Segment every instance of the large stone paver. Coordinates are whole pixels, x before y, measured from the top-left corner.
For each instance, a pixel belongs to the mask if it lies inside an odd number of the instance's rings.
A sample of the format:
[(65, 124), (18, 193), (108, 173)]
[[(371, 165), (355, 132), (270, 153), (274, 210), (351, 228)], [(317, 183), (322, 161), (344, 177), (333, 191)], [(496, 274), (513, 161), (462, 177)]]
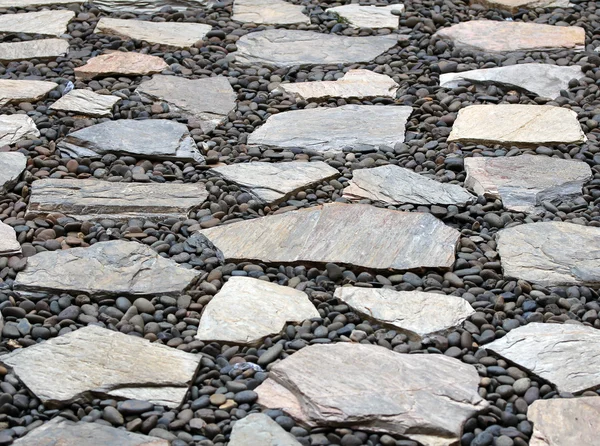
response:
[(382, 146), (392, 147), (396, 144), (404, 141), (406, 123), (412, 112), (412, 108), (405, 106), (346, 105), (334, 108), (317, 108), (289, 111), (270, 116), (264, 124), (248, 136), (248, 145), (283, 149), (288, 148), (298, 148), (306, 150), (322, 152), (340, 152), (345, 149), (359, 152), (376, 150)]
[(35, 123), (29, 116), (19, 114), (17, 115), (0, 115), (0, 147), (7, 145), (11, 145), (22, 139), (35, 139), (40, 136), (40, 134)]
[(17, 240), (16, 233), (12, 226), (10, 226), (0, 221), (0, 256), (5, 256), (10, 255), (17, 254), (21, 252), (21, 246)]
[(268, 263), (283, 263), (304, 262), (325, 263), (329, 262), (385, 270), (405, 270), (428, 267), (450, 268), (454, 261), (455, 249), (459, 236), (458, 231), (447, 226), (430, 214), (400, 212), (367, 205), (333, 203), (272, 216), (230, 224), (201, 231), (224, 255), (227, 260), (258, 260)]
[(284, 0), (235, 0), (233, 6), (233, 13), (232, 20), (246, 23), (265, 24), (287, 25), (292, 24), (310, 24), (310, 18), (303, 13), (304, 6), (298, 5), (294, 5)]
[(369, 28), (373, 29), (384, 28), (397, 28), (399, 24), (399, 19), (398, 15), (392, 14), (393, 10), (399, 14), (404, 12), (404, 5), (399, 4), (384, 6), (361, 6), (358, 4), (348, 4), (346, 5), (333, 7), (326, 10), (326, 12), (333, 12), (347, 21), (352, 27), (359, 28)]
[(34, 40), (19, 42), (14, 42), (0, 43), (0, 62), (7, 62), (32, 59), (54, 59), (67, 54), (69, 50), (69, 44), (66, 40), (60, 39), (45, 39), (41, 40)]
[(0, 106), (15, 102), (20, 102), (24, 101), (31, 102), (35, 102), (41, 99), (49, 92), (59, 85), (53, 82), (29, 80), (18, 80), (0, 79)]
[(97, 77), (117, 75), (143, 76), (160, 72), (168, 68), (166, 62), (160, 57), (140, 53), (115, 51), (115, 52), (94, 57), (88, 60), (85, 65), (74, 69), (75, 74), (77, 79), (88, 80)]
[(166, 6), (178, 11), (185, 10), (189, 8), (196, 9), (200, 9), (207, 4), (207, 0), (94, 0), (94, 5), (103, 11), (112, 12), (127, 12), (137, 14), (141, 14), (156, 13)]
[(235, 422), (230, 436), (229, 446), (301, 446), (301, 443), (298, 442), (293, 435), (285, 431), (280, 425), (267, 415), (260, 413), (253, 413), (242, 419)]
[(276, 364), (270, 370), (269, 378), (256, 389), (259, 396), (258, 403), (269, 408), (281, 408), (302, 424), (314, 427), (326, 425), (401, 435), (423, 444), (434, 446), (458, 444), (463, 424), (470, 416), (487, 407), (488, 403), (478, 395), (479, 376), (474, 368), (455, 359), (438, 355), (408, 355), (396, 353), (379, 346), (345, 343), (337, 343), (330, 345), (315, 345), (304, 348)]
[(564, 8), (574, 5), (568, 1), (570, 0), (472, 0), (472, 3), (478, 3), (490, 8), (497, 8), (510, 11), (514, 13), (521, 9), (550, 8)]
[(4, 356), (0, 362), (12, 368), (15, 374), (36, 397), (49, 407), (60, 407), (75, 402), (88, 401), (100, 395), (109, 398), (138, 399), (174, 408), (180, 405), (191, 383), (201, 356), (154, 343), (144, 339), (91, 325)]
[(21, 174), (25, 169), (27, 164), (27, 159), (21, 152), (0, 152), (0, 194), (4, 193), (14, 186), (18, 181)]
[(101, 95), (91, 91), (77, 89), (79, 90), (72, 90), (51, 105), (50, 109), (76, 113), (86, 115), (99, 117), (112, 115), (112, 107), (122, 99), (112, 95)]
[(0, 15), (0, 33), (13, 33), (36, 34), (55, 36), (59, 36), (66, 33), (68, 24), (75, 15), (74, 11), (64, 10), (42, 10), (44, 11), (14, 14)]

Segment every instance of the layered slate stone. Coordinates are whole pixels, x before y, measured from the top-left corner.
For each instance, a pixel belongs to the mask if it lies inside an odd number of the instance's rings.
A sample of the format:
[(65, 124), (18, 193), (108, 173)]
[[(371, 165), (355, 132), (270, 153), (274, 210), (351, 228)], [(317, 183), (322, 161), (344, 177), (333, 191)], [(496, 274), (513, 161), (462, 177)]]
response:
[(557, 144), (579, 144), (587, 140), (578, 121), (576, 112), (565, 108), (545, 105), (503, 104), (499, 105), (472, 105), (460, 110), (447, 141), (481, 144), (496, 144), (524, 146), (531, 146)]
[(235, 0), (233, 6), (233, 13), (232, 20), (245, 23), (285, 25), (296, 24), (310, 24), (310, 18), (303, 13), (304, 7), (299, 5), (295, 5), (283, 0)]
[(489, 198), (501, 199), (505, 208), (514, 211), (531, 213), (545, 201), (557, 201), (571, 198), (582, 195), (582, 186), (592, 178), (592, 172), (589, 166), (584, 162), (539, 156), (527, 155), (514, 157), (488, 158), (484, 157), (470, 158), (465, 158), (464, 163), (467, 176), (465, 182), (465, 186), (479, 195), (483, 195)]
[(581, 393), (589, 389), (594, 389), (600, 386), (600, 331), (592, 327), (576, 324), (530, 323), (512, 330), (502, 338), (484, 346), (487, 349), (528, 371), (548, 381), (557, 387), (558, 392)]
[(14, 283), (14, 289), (23, 292), (48, 292), (85, 294), (95, 298), (110, 296), (124, 296), (131, 297), (162, 295), (178, 296), (193, 283), (199, 272), (181, 267), (173, 261), (162, 257), (148, 246), (135, 242), (118, 241), (98, 242), (89, 247), (55, 251), (45, 251), (28, 258), (26, 269), (19, 272)]
[(141, 83), (135, 92), (150, 99), (163, 101), (168, 104), (171, 110), (200, 122), (201, 128), (204, 132), (210, 132), (227, 119), (227, 115), (236, 108), (236, 95), (227, 78), (222, 76), (193, 80), (172, 76), (156, 75), (150, 80)]
[(80, 67), (74, 69), (75, 74), (77, 79), (88, 80), (97, 77), (116, 75), (144, 76), (160, 72), (168, 68), (168, 66), (162, 58), (145, 54), (130, 52), (115, 51), (111, 53), (94, 57), (88, 60), (86, 64)]
[(202, 313), (196, 339), (207, 341), (216, 341), (237, 344), (249, 344), (256, 345), (264, 338), (281, 332), (287, 322), (300, 323), (307, 319), (320, 317), (319, 313), (304, 292), (288, 287), (248, 277), (231, 277), (206, 306)]
[(451, 205), (464, 205), (473, 202), (476, 198), (461, 187), (456, 185), (441, 183), (407, 169), (392, 165), (387, 165), (374, 168), (354, 170), (352, 179), (344, 190), (344, 197), (350, 200), (368, 199), (377, 202), (394, 205), (407, 204), (419, 204), (428, 205), (432, 204)]
[(5, 256), (17, 254), (21, 252), (21, 247), (17, 239), (16, 233), (12, 226), (10, 226), (0, 221), (0, 256)]
[(244, 418), (235, 422), (233, 427), (228, 445), (231, 446), (301, 446), (301, 443), (298, 442), (293, 435), (285, 431), (280, 425), (267, 415), (260, 413), (252, 413)]
[(318, 152), (339, 152), (346, 150), (360, 152), (377, 150), (383, 146), (391, 147), (404, 141), (406, 123), (412, 111), (411, 107), (403, 106), (345, 105), (334, 108), (317, 108), (289, 111), (270, 116), (264, 124), (248, 136), (248, 145), (280, 149), (295, 148)]
[(533, 23), (481, 20), (472, 20), (441, 29), (434, 34), (435, 37), (452, 41), (455, 47), (459, 49), (492, 52), (502, 52), (548, 50), (567, 48), (574, 49), (583, 49), (585, 42), (585, 30), (580, 27), (571, 27), (557, 26)]
[[(328, 345), (314, 345), (304, 348), (276, 364), (270, 369), (269, 378), (256, 389), (259, 396), (258, 403), (266, 407), (282, 409), (300, 423), (311, 427), (332, 425), (375, 432), (388, 433), (404, 436), (421, 444), (436, 445), (459, 443), (463, 422), (489, 404), (478, 395), (479, 377), (474, 367), (442, 355), (407, 355), (396, 353), (380, 346), (345, 343), (336, 343)], [(345, 379), (339, 379), (341, 372)]]
[(206, 0), (94, 0), (94, 5), (103, 11), (112, 12), (125, 12), (137, 14), (152, 13), (156, 13), (166, 6), (178, 11), (184, 10), (190, 8), (197, 9), (207, 4)]
[(0, 152), (0, 194), (5, 193), (15, 185), (16, 185), (21, 174), (25, 170), (27, 163), (27, 159), (21, 152)]
[(569, 81), (573, 79), (579, 80), (585, 76), (580, 66), (563, 66), (533, 63), (466, 71), (457, 73), (440, 74), (440, 86), (448, 88), (456, 88), (462, 80), (474, 83), (488, 85), (497, 85), (502, 87), (518, 89), (533, 93), (541, 97), (554, 99), (560, 96), (560, 91), (569, 89)]
[(0, 147), (7, 145), (11, 145), (22, 139), (35, 139), (40, 136), (40, 134), (33, 120), (28, 115), (15, 114), (17, 115), (0, 115)]
[(399, 24), (399, 20), (398, 15), (404, 11), (404, 5), (400, 4), (385, 6), (361, 6), (358, 4), (349, 4), (345, 5), (329, 8), (325, 12), (332, 12), (344, 19), (353, 27), (358, 28), (369, 28), (373, 29), (382, 28), (397, 28)]
[(597, 245), (600, 238), (600, 228), (563, 222), (540, 222), (531, 224), (520, 225), (499, 231), (497, 249), (501, 257), (502, 266), (505, 276), (521, 279), (544, 286), (579, 285), (600, 285), (600, 250)]
[(79, 130), (69, 134), (57, 145), (61, 150), (73, 158), (94, 157), (100, 157), (108, 153), (120, 155), (133, 155), (151, 159), (193, 161), (201, 162), (204, 160), (188, 130), (186, 125), (169, 120), (157, 119), (150, 120), (126, 120), (108, 121)]
[(42, 40), (33, 40), (17, 42), (0, 43), (0, 62), (7, 62), (34, 59), (53, 59), (67, 54), (69, 50), (69, 44), (66, 40), (60, 39), (44, 39)]
[(112, 115), (112, 107), (121, 100), (119, 97), (111, 95), (101, 95), (88, 90), (81, 90), (72, 90), (51, 105), (49, 108), (56, 110), (76, 113), (79, 114), (99, 117)]
[(21, 382), (48, 407), (61, 407), (76, 402), (90, 401), (96, 397), (107, 398), (135, 399), (175, 408), (181, 404), (194, 377), (201, 355), (187, 353), (167, 346), (151, 343), (147, 340), (96, 326), (90, 325), (72, 332), (3, 356), (1, 362), (12, 369)]
[(228, 261), (258, 260), (267, 263), (292, 263), (296, 262), (323, 263), (332, 263), (357, 266), (378, 270), (391, 270), (396, 271), (430, 267), (450, 268), (454, 261), (455, 249), (459, 236), (458, 231), (445, 225), (430, 214), (400, 212), (366, 205), (351, 205), (339, 203), (333, 203), (253, 220), (234, 223), (201, 231), (222, 252)]
[(25, 13), (0, 15), (0, 33), (13, 33), (36, 34), (55, 36), (59, 36), (66, 33), (68, 24), (75, 14), (73, 11), (65, 10), (42, 10), (44, 11)]
[(242, 163), (227, 165), (211, 169), (211, 172), (225, 179), (238, 185), (241, 189), (250, 193), (259, 201), (266, 204), (282, 202), (300, 190), (311, 186), (323, 181), (339, 176), (339, 171), (322, 161), (317, 162), (309, 162), (269, 163), (264, 162)]
[(490, 8), (497, 8), (507, 10), (515, 13), (520, 9), (550, 8), (566, 8), (573, 5), (569, 0), (472, 0), (472, 3), (478, 3)]
[(273, 66), (277, 67), (338, 64), (347, 64), (370, 61), (397, 44), (399, 37), (391, 35), (384, 36), (350, 37), (306, 31), (281, 29), (272, 29), (263, 31), (249, 33), (241, 37), (236, 43), (238, 50), (234, 53), (236, 62), (241, 64)]
[(209, 195), (203, 184), (159, 183), (116, 183), (92, 179), (73, 180), (65, 179), (42, 179), (32, 183), (27, 216), (34, 218), (44, 217), (52, 213), (61, 213), (79, 220), (99, 220), (107, 218), (122, 220), (133, 218), (140, 218), (155, 221), (170, 218), (186, 219), (190, 211), (200, 206)]
[(59, 85), (53, 82), (29, 80), (18, 80), (0, 79), (0, 107), (10, 103), (15, 103), (24, 101), (29, 102), (35, 102), (41, 99), (49, 92)]
[(202, 40), (212, 28), (210, 25), (193, 23), (171, 22), (152, 22), (136, 20), (128, 20), (103, 17), (98, 22), (94, 32), (98, 34), (113, 35), (147, 42), (153, 44), (160, 44), (168, 47), (181, 48), (191, 47), (198, 41)]
[[(40, 6), (58, 5), (67, 4), (76, 4), (87, 3), (89, 0), (19, 0), (19, 8), (35, 7)], [(0, 0), (0, 8), (11, 8), (15, 7), (15, 0)]]

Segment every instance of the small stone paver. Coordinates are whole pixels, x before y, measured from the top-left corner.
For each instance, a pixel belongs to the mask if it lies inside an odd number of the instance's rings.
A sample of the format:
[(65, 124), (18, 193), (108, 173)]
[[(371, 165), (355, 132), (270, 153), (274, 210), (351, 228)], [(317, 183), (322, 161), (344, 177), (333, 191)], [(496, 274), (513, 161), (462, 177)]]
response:
[(17, 239), (16, 233), (12, 226), (10, 226), (0, 221), (0, 256), (7, 256), (21, 253), (21, 247)]
[(515, 13), (520, 9), (551, 8), (566, 8), (574, 5), (568, 0), (472, 0), (472, 3), (478, 3), (488, 8), (497, 8), (509, 11)]
[[(71, 4), (80, 4), (89, 2), (89, 0), (19, 0), (19, 8), (35, 7), (42, 6), (58, 5)], [(0, 8), (11, 8), (15, 7), (15, 0), (0, 0)]]
[(197, 9), (207, 5), (207, 0), (94, 0), (94, 5), (100, 9), (107, 12), (124, 12), (138, 14), (146, 14), (157, 13), (166, 6), (178, 11), (189, 9)]
[(117, 75), (124, 75), (141, 76), (148, 75), (160, 72), (168, 68), (166, 62), (160, 57), (140, 53), (115, 51), (111, 53), (98, 56), (89, 59), (85, 65), (75, 68), (74, 71), (77, 79), (87, 80), (99, 77)]
[(30, 102), (35, 102), (43, 98), (47, 93), (56, 88), (58, 84), (51, 82), (31, 80), (20, 80), (0, 79), (0, 107), (12, 103), (16, 103), (25, 101)]
[(88, 90), (79, 90), (72, 90), (51, 105), (49, 108), (55, 110), (70, 112), (91, 116), (100, 117), (112, 115), (112, 107), (122, 99), (112, 95), (101, 95)]
[(0, 194), (5, 193), (15, 185), (16, 185), (21, 174), (25, 170), (27, 163), (27, 159), (21, 152), (0, 152)]
[(304, 6), (294, 5), (284, 0), (234, 0), (232, 20), (245, 23), (283, 25), (298, 24), (310, 24), (310, 19), (307, 15), (303, 14)]
[[(397, 28), (399, 25), (399, 19), (398, 15), (404, 12), (404, 5), (400, 4), (385, 6), (361, 6), (358, 4), (348, 4), (346, 5), (333, 7), (326, 10), (325, 12), (334, 13), (347, 21), (353, 28), (369, 28), (373, 29), (384, 28)], [(396, 11), (396, 14), (391, 13)]]
[(0, 15), (0, 33), (13, 33), (36, 34), (54, 36), (60, 36), (66, 33), (68, 24), (75, 15), (74, 11), (64, 10), (45, 10), (37, 12), (22, 13), (14, 14)]
[(32, 40), (20, 42), (16, 42), (0, 43), (0, 62), (8, 62), (33, 59), (54, 59), (67, 54), (69, 50), (69, 44), (66, 40), (60, 39), (45, 39), (41, 40)]
[(22, 139), (35, 139), (40, 136), (40, 134), (35, 123), (28, 115), (16, 114), (14, 115), (0, 115), (0, 147), (7, 145), (11, 145)]
[(286, 431), (275, 421), (267, 415), (260, 413), (253, 413), (240, 420), (236, 421), (231, 433), (230, 440), (228, 446), (301, 446), (294, 436)]

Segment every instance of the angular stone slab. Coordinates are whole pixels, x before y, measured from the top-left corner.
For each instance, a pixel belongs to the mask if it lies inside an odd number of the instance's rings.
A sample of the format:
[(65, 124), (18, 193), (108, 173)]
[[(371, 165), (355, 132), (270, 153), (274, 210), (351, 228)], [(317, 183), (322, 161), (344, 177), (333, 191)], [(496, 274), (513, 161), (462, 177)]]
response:
[[(79, 4), (86, 3), (90, 0), (19, 0), (18, 4), (19, 8), (23, 8), (32, 7), (53, 5), (74, 4)], [(10, 8), (15, 7), (15, 0), (0, 0), (0, 8)]]
[(91, 91), (77, 89), (79, 90), (72, 90), (58, 100), (49, 107), (54, 110), (66, 111), (86, 115), (99, 117), (112, 115), (112, 107), (122, 99), (112, 95), (101, 95)]
[(75, 402), (90, 401), (98, 395), (102, 398), (117, 398), (147, 400), (154, 404), (175, 408), (181, 404), (194, 377), (201, 355), (187, 353), (167, 346), (151, 343), (147, 340), (96, 326), (91, 325), (4, 356), (0, 360), (3, 364), (12, 368), (16, 376), (48, 407), (61, 407)]
[(245, 34), (236, 43), (238, 50), (234, 53), (236, 62), (240, 64), (253, 65), (265, 65), (277, 67), (337, 64), (348, 64), (362, 62), (369, 62), (398, 43), (398, 37), (393, 35), (383, 36), (351, 37), (296, 30), (273, 29)]
[(222, 177), (227, 181), (233, 182), (252, 195), (259, 201), (266, 204), (282, 202), (301, 189), (306, 188), (325, 180), (339, 176), (339, 171), (324, 162), (309, 162), (269, 163), (263, 162), (241, 163), (212, 168), (210, 172)]
[(345, 5), (329, 8), (325, 12), (332, 12), (346, 20), (353, 28), (369, 28), (373, 29), (384, 28), (397, 28), (399, 25), (399, 16), (391, 13), (394, 11), (400, 13), (404, 12), (404, 5), (400, 4), (385, 6), (361, 6), (358, 4), (349, 4)]
[(41, 99), (49, 92), (59, 85), (53, 82), (29, 80), (18, 80), (0, 79), (0, 106), (3, 106), (7, 104), (25, 101), (30, 102), (35, 102)]
[(0, 194), (5, 193), (15, 185), (16, 185), (21, 174), (25, 170), (27, 163), (27, 158), (19, 152), (0, 152)]
[[(301, 423), (312, 427), (329, 425), (405, 436), (422, 444), (439, 446), (459, 443), (463, 423), (472, 415), (487, 407), (488, 403), (478, 395), (479, 377), (474, 367), (442, 355), (408, 355), (396, 353), (380, 346), (345, 343), (337, 343), (329, 345), (315, 345), (304, 348), (276, 364), (270, 369), (269, 378), (256, 389), (259, 404), (271, 408), (282, 408)], [(342, 372), (345, 379), (339, 379)]]
[(122, 220), (133, 218), (141, 218), (155, 221), (170, 218), (186, 219), (190, 211), (200, 206), (209, 195), (203, 184), (153, 183), (115, 183), (93, 179), (74, 180), (62, 179), (43, 179), (32, 183), (32, 187), (27, 214), (33, 218), (44, 217), (51, 213), (61, 213), (79, 220), (99, 220), (107, 218)]
[(0, 221), (0, 256), (5, 256), (17, 254), (21, 253), (21, 247), (17, 239), (16, 233), (14, 229), (10, 226)]
[(293, 435), (285, 431), (280, 425), (267, 415), (260, 413), (253, 413), (242, 419), (235, 422), (230, 437), (229, 446), (301, 446), (301, 443), (298, 442)]
[(288, 287), (248, 277), (231, 277), (206, 306), (202, 313), (196, 339), (207, 341), (215, 341), (238, 344), (256, 344), (266, 337), (281, 332), (287, 322), (300, 323), (307, 319), (320, 317), (319, 313), (304, 292)]
[(146, 21), (117, 19), (102, 17), (97, 24), (94, 33), (97, 34), (114, 35), (118, 36), (176, 48), (184, 48), (193, 46), (196, 42), (202, 40), (212, 28), (210, 25), (193, 23), (171, 22), (150, 22)]
[(405, 106), (346, 105), (335, 108), (317, 108), (289, 111), (270, 116), (264, 124), (248, 136), (248, 145), (282, 149), (293, 148), (322, 152), (340, 152), (347, 148), (358, 152), (376, 150), (382, 146), (392, 147), (396, 144), (404, 141), (406, 123), (412, 112), (412, 108)]
[(213, 130), (227, 119), (227, 115), (235, 109), (237, 96), (226, 77), (220, 76), (195, 80), (191, 80), (173, 76), (156, 75), (150, 80), (141, 83), (135, 92), (150, 99), (163, 101), (168, 104), (171, 110), (200, 121), (201, 129), (207, 133)]
[(460, 297), (427, 292), (413, 291), (397, 291), (390, 289), (377, 289), (354, 287), (341, 287), (335, 290), (334, 297), (344, 302), (361, 314), (387, 325), (392, 326), (408, 333), (414, 340), (430, 334), (446, 332), (450, 329), (461, 325), (469, 316), (475, 312), (469, 303)]
[(0, 147), (7, 145), (11, 145), (22, 139), (35, 139), (40, 136), (40, 134), (35, 123), (29, 116), (19, 114), (17, 115), (0, 115)]
[(320, 99), (333, 97), (346, 98), (357, 98), (386, 97), (395, 98), (399, 85), (388, 76), (376, 73), (369, 70), (360, 69), (350, 70), (340, 79), (336, 81), (326, 81), (306, 82), (288, 83), (282, 84), (276, 89), (286, 93), (295, 95), (303, 99)]
[(115, 51), (111, 53), (102, 55), (89, 59), (85, 65), (75, 68), (74, 71), (77, 79), (88, 80), (97, 77), (103, 77), (115, 75), (120, 75), (143, 76), (161, 72), (169, 67), (162, 58), (145, 54), (130, 52)]
[(548, 381), (557, 387), (557, 391), (578, 394), (590, 389), (597, 389), (600, 385), (600, 331), (594, 328), (582, 325), (565, 324), (528, 323), (530, 324), (512, 330), (502, 338), (484, 346), (485, 349), (489, 350), (528, 371)]
[(566, 108), (543, 105), (503, 104), (499, 105), (472, 105), (460, 110), (447, 140), (464, 143), (487, 144), (499, 144), (523, 146), (531, 146), (555, 144), (579, 144), (585, 142), (587, 139), (581, 128), (575, 112)]
[(497, 8), (510, 11), (514, 13), (521, 9), (550, 8), (566, 8), (574, 5), (567, 0), (472, 0), (472, 3), (478, 3), (490, 8)]
[(194, 9), (201, 9), (207, 2), (204, 0), (94, 0), (94, 5), (103, 11), (112, 12), (126, 12), (138, 14), (160, 12), (160, 10), (166, 6), (178, 11), (184, 10), (189, 8)]
[(540, 222), (517, 226), (499, 231), (497, 248), (501, 258), (504, 276), (523, 279), (544, 286), (590, 285), (594, 286), (600, 284), (600, 228), (563, 222)]
[(58, 39), (44, 39), (42, 40), (34, 40), (19, 42), (0, 43), (0, 62), (7, 62), (32, 59), (54, 59), (67, 54), (69, 50), (69, 44), (66, 40)]
[(67, 32), (67, 26), (70, 21), (75, 15), (74, 11), (64, 10), (42, 10), (44, 11), (25, 13), (0, 15), (0, 33), (13, 33), (36, 34), (55, 36), (60, 36)]
[(571, 198), (582, 195), (582, 186), (592, 178), (592, 172), (589, 166), (584, 162), (530, 155), (504, 158), (465, 158), (464, 163), (467, 175), (465, 186), (479, 195), (483, 195), (489, 198), (501, 199), (505, 208), (514, 211), (532, 213), (545, 201), (552, 201)]
[(461, 187), (456, 185), (441, 183), (437, 181), (415, 173), (408, 169), (393, 165), (387, 165), (374, 168), (353, 170), (353, 178), (343, 192), (346, 199), (353, 200), (367, 199), (377, 202), (394, 205), (405, 204), (426, 204), (458, 205), (463, 206), (476, 200), (476, 198)]
[(580, 27), (566, 27), (532, 23), (499, 21), (479, 20), (472, 20), (441, 29), (435, 33), (434, 37), (452, 41), (455, 47), (460, 49), (490, 52), (509, 52), (520, 51), (553, 50), (568, 48), (579, 50), (585, 45), (585, 30)]
[(42, 252), (28, 258), (26, 269), (19, 272), (14, 283), (14, 289), (24, 292), (62, 292), (83, 293), (95, 298), (110, 296), (126, 296), (131, 297), (165, 295), (177, 296), (187, 289), (200, 272), (183, 268), (173, 261), (162, 257), (148, 246), (136, 242), (114, 241), (98, 242), (88, 248), (75, 248), (67, 250)]
[(194, 161), (200, 162), (204, 160), (188, 130), (186, 125), (169, 120), (157, 119), (141, 120), (125, 120), (109, 121), (82, 129), (69, 134), (57, 145), (61, 150), (73, 158), (90, 157), (99, 157), (108, 153), (139, 156), (152, 159), (169, 160)]
[(283, 0), (234, 0), (232, 20), (245, 23), (286, 25), (293, 24), (310, 24), (310, 18), (301, 12), (304, 10), (304, 6), (295, 5)]
[(453, 265), (459, 232), (445, 225), (430, 214), (400, 212), (367, 205), (332, 203), (325, 205), (247, 221), (238, 222), (201, 231), (224, 255), (227, 260), (259, 260), (266, 263), (291, 263), (298, 262), (343, 264), (378, 270), (405, 270), (423, 268), (449, 268)]
[(456, 88), (461, 81), (468, 81), (472, 83), (488, 85), (497, 85), (503, 87), (524, 90), (535, 94), (541, 97), (554, 99), (560, 96), (560, 91), (569, 89), (568, 84), (571, 79), (580, 79), (586, 76), (579, 66), (562, 66), (532, 63), (501, 67), (473, 70), (457, 73), (440, 74), (440, 86), (448, 88)]

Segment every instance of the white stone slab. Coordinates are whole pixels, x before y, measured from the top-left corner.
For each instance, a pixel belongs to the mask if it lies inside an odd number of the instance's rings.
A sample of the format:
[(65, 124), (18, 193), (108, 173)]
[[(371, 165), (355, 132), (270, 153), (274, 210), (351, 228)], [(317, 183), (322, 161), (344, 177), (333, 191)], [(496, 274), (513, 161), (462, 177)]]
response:
[(66, 33), (68, 24), (75, 15), (74, 11), (64, 10), (43, 10), (43, 11), (24, 13), (0, 15), (0, 33), (13, 33), (36, 34), (55, 36), (60, 36)]
[(310, 24), (310, 18), (303, 13), (304, 6), (296, 5), (290, 3), (284, 0), (234, 0), (232, 20), (245, 23), (266, 24), (282, 25), (297, 24)]
[(25, 170), (27, 163), (27, 159), (21, 152), (0, 152), (0, 193), (4, 193), (9, 189), (16, 185), (21, 174)]
[(356, 28), (369, 28), (373, 29), (384, 28), (397, 28), (399, 25), (399, 16), (391, 13), (394, 11), (400, 14), (404, 12), (404, 5), (400, 4), (385, 6), (361, 6), (358, 4), (348, 4), (346, 5), (333, 7), (326, 10), (326, 12), (332, 12), (343, 18), (352, 26)]
[(7, 62), (34, 59), (54, 59), (67, 54), (69, 50), (69, 44), (66, 40), (60, 39), (45, 39), (43, 40), (34, 40), (19, 42), (0, 43), (0, 62)]
[(0, 221), (0, 256), (5, 256), (17, 254), (21, 253), (21, 246), (17, 240), (16, 233), (12, 226), (10, 226)]
[[(89, 0), (18, 0), (18, 4), (19, 8), (35, 7), (42, 6), (58, 5), (73, 4), (80, 4), (89, 2)], [(15, 7), (16, 0), (0, 0), (0, 8), (10, 8)]]
[(178, 11), (190, 9), (201, 9), (207, 4), (207, 0), (94, 0), (94, 5), (103, 11), (112, 12), (127, 12), (137, 14), (147, 14), (156, 13), (166, 6)]
[(14, 115), (0, 115), (0, 147), (7, 145), (11, 145), (22, 139), (34, 139), (40, 136), (40, 134), (33, 120), (28, 115), (16, 114)]
[(285, 431), (280, 425), (267, 415), (260, 413), (252, 413), (246, 417), (235, 422), (231, 434), (229, 446), (301, 446), (301, 443), (298, 442), (293, 435)]
[(77, 113), (79, 114), (99, 117), (106, 116), (112, 116), (112, 107), (122, 99), (112, 95), (101, 95), (88, 90), (72, 90), (51, 105), (49, 108), (55, 110)]
[(25, 102), (35, 102), (41, 99), (49, 92), (59, 85), (53, 82), (29, 80), (18, 80), (0, 79), (0, 107), (10, 103)]

